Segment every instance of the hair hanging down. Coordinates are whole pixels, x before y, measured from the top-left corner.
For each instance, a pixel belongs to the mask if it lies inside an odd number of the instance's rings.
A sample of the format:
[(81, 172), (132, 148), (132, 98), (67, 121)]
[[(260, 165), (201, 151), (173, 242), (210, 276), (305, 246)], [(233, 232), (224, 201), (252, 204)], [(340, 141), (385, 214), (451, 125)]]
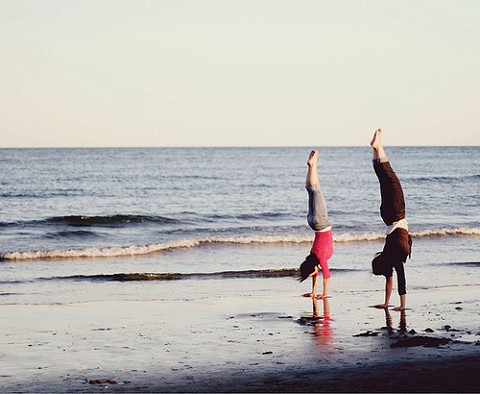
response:
[(299, 281), (302, 282), (306, 279), (315, 271), (315, 267), (319, 264), (319, 260), (315, 254), (310, 254), (310, 255), (306, 257), (305, 261), (300, 265), (300, 276)]

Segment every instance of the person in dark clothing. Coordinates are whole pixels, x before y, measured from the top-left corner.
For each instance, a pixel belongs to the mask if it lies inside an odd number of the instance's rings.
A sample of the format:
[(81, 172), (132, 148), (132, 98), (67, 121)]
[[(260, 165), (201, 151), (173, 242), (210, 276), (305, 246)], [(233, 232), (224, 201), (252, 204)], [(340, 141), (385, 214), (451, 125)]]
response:
[(378, 308), (388, 308), (393, 285), (393, 269), (395, 269), (397, 275), (398, 291), (400, 298), (400, 306), (394, 308), (394, 310), (405, 310), (406, 306), (406, 283), (404, 265), (406, 258), (410, 256), (412, 240), (408, 230), (408, 224), (405, 219), (405, 202), (402, 188), (399, 180), (392, 168), (385, 153), (381, 140), (381, 129), (377, 129), (370, 144), (373, 149), (373, 167), (380, 184), (381, 201), (380, 214), (387, 227), (386, 234), (385, 244), (382, 252), (377, 253), (372, 262), (372, 269), (374, 274), (385, 276), (386, 280), (385, 293), (385, 300), (383, 304), (374, 305)]

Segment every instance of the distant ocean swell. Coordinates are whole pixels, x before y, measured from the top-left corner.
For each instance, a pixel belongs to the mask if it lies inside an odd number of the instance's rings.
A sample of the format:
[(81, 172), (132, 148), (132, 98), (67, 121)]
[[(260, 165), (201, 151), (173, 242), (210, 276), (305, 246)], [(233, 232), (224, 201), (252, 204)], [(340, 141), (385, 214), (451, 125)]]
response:
[(182, 219), (155, 215), (143, 215), (121, 214), (95, 216), (81, 215), (58, 216), (37, 220), (23, 220), (12, 222), (0, 222), (0, 228), (5, 228), (21, 226), (53, 226), (82, 227), (101, 227), (120, 228), (135, 225), (144, 225), (148, 224), (157, 225), (185, 224), (194, 222), (205, 223), (218, 222), (218, 220), (233, 220), (237, 221), (260, 220), (270, 220), (273, 218), (281, 218), (287, 214), (279, 212), (265, 212), (257, 214), (223, 215), (215, 214), (199, 215), (192, 212), (181, 212)]
[(474, 174), (472, 175), (468, 174), (470, 175), (458, 176), (443, 176), (421, 177), (403, 177), (407, 180), (413, 181), (416, 182), (442, 182), (449, 183), (453, 181), (475, 181), (479, 179), (480, 178), (480, 174)]
[(180, 221), (172, 218), (160, 216), (134, 215), (117, 214), (116, 215), (96, 216), (78, 215), (62, 216), (58, 216), (40, 220), (13, 222), (0, 222), (0, 227), (9, 227), (21, 225), (65, 225), (75, 227), (83, 227), (104, 226), (113, 227), (134, 224), (142, 224), (147, 223), (164, 224), (179, 223)]
[[(151, 254), (174, 249), (200, 247), (210, 244), (222, 244), (226, 245), (231, 244), (241, 245), (268, 244), (293, 244), (308, 243), (312, 242), (312, 236), (293, 236), (251, 236), (229, 237), (214, 237), (199, 239), (186, 239), (155, 244), (137, 245), (110, 247), (95, 247), (80, 249), (56, 250), (43, 250), (29, 251), (7, 252), (0, 255), (0, 260), (13, 261), (64, 258), (90, 258), (135, 256)], [(413, 238), (428, 237), (459, 236), (480, 236), (480, 228), (444, 228), (412, 232)], [(356, 242), (375, 241), (386, 237), (383, 233), (345, 233), (334, 235), (334, 242)]]

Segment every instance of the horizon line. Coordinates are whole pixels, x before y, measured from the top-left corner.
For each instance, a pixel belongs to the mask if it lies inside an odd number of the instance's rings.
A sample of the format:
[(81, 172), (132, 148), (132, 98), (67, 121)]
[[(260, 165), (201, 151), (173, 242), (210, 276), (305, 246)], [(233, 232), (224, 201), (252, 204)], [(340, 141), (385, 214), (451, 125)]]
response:
[[(186, 145), (182, 146), (178, 145), (152, 146), (12, 146), (0, 147), (0, 149), (160, 149), (164, 148), (173, 149), (204, 148), (206, 149), (249, 148), (309, 148), (314, 146), (320, 148), (371, 148), (370, 145), (319, 145), (314, 144), (310, 145)], [(398, 148), (405, 147), (422, 148), (429, 147), (433, 148), (452, 147), (480, 147), (480, 144), (476, 145), (442, 145), (388, 145), (388, 147)]]

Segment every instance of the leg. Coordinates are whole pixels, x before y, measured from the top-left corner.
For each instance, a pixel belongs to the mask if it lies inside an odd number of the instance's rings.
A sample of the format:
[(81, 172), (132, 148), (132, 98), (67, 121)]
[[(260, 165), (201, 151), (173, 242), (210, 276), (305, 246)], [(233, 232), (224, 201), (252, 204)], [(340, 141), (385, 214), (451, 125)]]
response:
[(381, 203), (380, 212), (383, 220), (387, 226), (405, 218), (405, 204), (403, 191), (399, 180), (392, 168), (387, 158), (381, 142), (381, 131), (379, 128), (375, 133), (371, 143), (373, 150), (374, 170), (379, 180), (381, 196)]
[(308, 168), (306, 179), (306, 187), (309, 198), (307, 220), (311, 228), (315, 231), (319, 231), (323, 230), (329, 226), (328, 217), (325, 200), (321, 190), (318, 175), (318, 169), (317, 165), (318, 159), (318, 150), (313, 150), (310, 154), (307, 164)]
[(370, 143), (373, 149), (373, 160), (375, 161), (380, 159), (380, 161), (388, 161), (387, 157), (384, 150), (381, 140), (381, 133), (382, 133), (381, 129), (377, 129), (375, 132), (373, 137)]
[(318, 170), (318, 150), (312, 150), (310, 153), (309, 158), (307, 162), (308, 168), (306, 179), (306, 186), (309, 187), (313, 187), (317, 185), (319, 185)]

